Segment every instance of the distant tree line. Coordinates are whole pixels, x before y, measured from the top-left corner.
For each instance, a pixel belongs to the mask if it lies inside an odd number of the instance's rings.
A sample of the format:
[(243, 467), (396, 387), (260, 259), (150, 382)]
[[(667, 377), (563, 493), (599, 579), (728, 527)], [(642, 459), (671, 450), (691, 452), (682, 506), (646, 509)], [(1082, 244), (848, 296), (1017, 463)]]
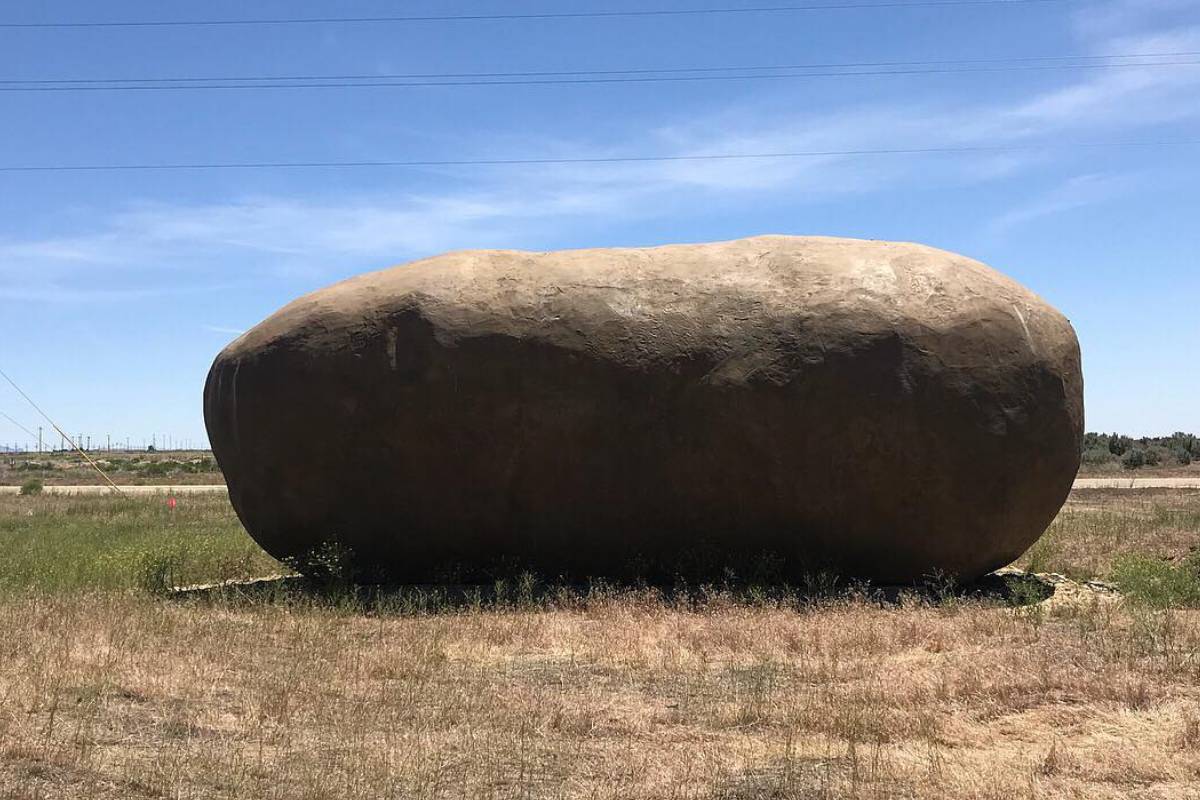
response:
[(1148, 437), (1134, 438), (1116, 433), (1109, 434), (1089, 432), (1084, 437), (1082, 459), (1084, 465), (1091, 466), (1118, 465), (1126, 469), (1138, 469), (1142, 467), (1165, 466), (1189, 466), (1194, 459), (1200, 459), (1200, 437), (1189, 433), (1178, 432), (1166, 437)]

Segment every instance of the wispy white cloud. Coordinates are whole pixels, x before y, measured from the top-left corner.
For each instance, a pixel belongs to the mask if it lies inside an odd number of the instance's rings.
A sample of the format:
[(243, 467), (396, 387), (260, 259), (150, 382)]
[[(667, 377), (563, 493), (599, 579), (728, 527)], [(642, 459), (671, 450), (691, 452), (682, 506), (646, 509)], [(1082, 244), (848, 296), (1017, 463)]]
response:
[(1195, 0), (1102, 0), (1081, 5), (1072, 17), (1076, 30), (1084, 40), (1110, 39), (1151, 27), (1167, 27), (1178, 22), (1174, 19), (1179, 13), (1195, 9)]
[[(1071, 156), (1068, 148), (920, 157), (836, 156), (754, 161), (692, 161), (551, 165), (445, 174), (448, 189), (306, 199), (263, 196), (202, 205), (144, 204), (131, 206), (100, 220), (91, 232), (75, 236), (0, 241), (0, 296), (47, 300), (84, 295), (118, 299), (175, 280), (177, 273), (203, 274), (216, 283), (266, 276), (314, 280), (335, 276), (340, 264), (379, 266), (446, 249), (538, 242), (549, 233), (706, 208), (737, 207), (774, 194), (811, 202), (911, 185), (965, 186), (1001, 179)], [(628, 143), (524, 139), (519, 150), (554, 157), (654, 154), (688, 156), (746, 152), (809, 152), (957, 146), (1050, 144), (1138, 135), (1156, 124), (1200, 117), (1200, 67), (1147, 68), (1079, 73), (1049, 88), (1003, 102), (951, 103), (931, 97), (818, 112), (778, 113), (778, 96), (768, 105), (762, 97), (633, 135)], [(1094, 52), (1149, 52), (1165, 49), (1200, 49), (1200, 26), (1155, 26), (1157, 20), (1180, 8), (1173, 0), (1116, 0), (1096, 7), (1097, 17), (1077, 17), (1079, 34)], [(1121, 176), (1086, 174), (993, 220), (993, 233), (1100, 199), (1123, 184)]]
[(1042, 218), (1102, 203), (1110, 200), (1145, 180), (1145, 176), (1136, 174), (1085, 174), (1070, 178), (1061, 184), (992, 220), (987, 229), (993, 235), (1001, 235), (1020, 225), (1032, 222)]
[[(355, 256), (391, 252), (410, 253), (443, 247), (450, 238), (466, 231), (486, 234), (497, 221), (553, 215), (586, 214), (612, 210), (612, 194), (557, 189), (534, 179), (520, 191), (504, 191), (497, 187), (477, 186), (445, 195), (405, 193), (353, 197), (336, 202), (310, 202), (278, 197), (250, 197), (226, 203), (199, 205), (144, 204), (110, 215), (99, 232), (69, 237), (0, 243), (0, 275), (23, 262), (136, 266), (168, 254), (189, 253), (192, 259), (204, 253), (245, 251), (284, 258), (337, 252)], [(184, 245), (201, 250), (181, 250)]]
[(245, 333), (244, 329), (219, 326), (205, 324), (200, 327), (207, 331), (215, 333), (233, 335), (237, 336)]

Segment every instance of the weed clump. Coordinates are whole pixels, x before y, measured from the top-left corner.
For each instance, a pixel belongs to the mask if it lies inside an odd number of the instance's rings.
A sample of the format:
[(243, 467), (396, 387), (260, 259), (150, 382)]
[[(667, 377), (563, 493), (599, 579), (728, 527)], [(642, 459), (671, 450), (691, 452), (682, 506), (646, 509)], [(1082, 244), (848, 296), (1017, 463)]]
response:
[(20, 496), (35, 496), (41, 494), (44, 488), (43, 482), (40, 479), (34, 478), (24, 482), (21, 486), (19, 492)]
[(1163, 560), (1137, 555), (1124, 556), (1115, 564), (1112, 576), (1125, 596), (1139, 603), (1156, 608), (1200, 607), (1200, 554), (1195, 554), (1176, 565)]
[(137, 560), (135, 570), (135, 582), (139, 589), (155, 596), (167, 596), (175, 586), (182, 571), (183, 563), (182, 554), (176, 552), (158, 551), (148, 551), (142, 553)]

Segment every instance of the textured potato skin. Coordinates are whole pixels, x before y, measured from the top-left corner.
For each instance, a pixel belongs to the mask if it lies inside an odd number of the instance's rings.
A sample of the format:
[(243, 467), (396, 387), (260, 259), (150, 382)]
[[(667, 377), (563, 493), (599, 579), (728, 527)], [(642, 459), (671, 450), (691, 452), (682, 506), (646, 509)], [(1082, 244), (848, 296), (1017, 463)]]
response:
[(1029, 290), (979, 262), (921, 245), (818, 237), (765, 236), (712, 244), (552, 252), (472, 251), (452, 253), (360, 276), (302, 297), (239, 338), (215, 358), (205, 389), (205, 422), (235, 508), (248, 531), (272, 556), (301, 557), (328, 542), (338, 542), (360, 577), (416, 582), (483, 579), (515, 567), (567, 578), (744, 574), (768, 565), (773, 577), (795, 579), (822, 568), (880, 582), (909, 582), (937, 572), (969, 579), (1012, 561), (1039, 537), (1065, 500), (1078, 466), (1084, 420), (1079, 345), (1069, 321)]

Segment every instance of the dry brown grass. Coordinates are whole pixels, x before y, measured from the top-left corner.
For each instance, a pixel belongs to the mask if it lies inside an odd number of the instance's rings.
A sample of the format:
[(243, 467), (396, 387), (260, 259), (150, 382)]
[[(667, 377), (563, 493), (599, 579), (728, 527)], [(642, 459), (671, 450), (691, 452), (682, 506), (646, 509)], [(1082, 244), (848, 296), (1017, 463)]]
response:
[[(883, 605), (852, 597), (816, 604), (751, 602), (718, 593), (691, 605), (644, 592), (608, 592), (500, 607), (375, 608), (283, 592), (248, 600), (166, 601), (137, 590), (141, 565), (178, 558), (188, 580), (232, 577), (273, 563), (252, 558), (227, 506), (211, 498), (190, 499), (169, 513), (159, 500), (11, 497), (0, 509), (0, 798), (629, 798), (813, 800), (819, 798), (1200, 798), (1200, 610), (1150, 608), (1089, 593), (1018, 609), (956, 598)], [(1025, 557), (1055, 571), (1104, 576), (1123, 553), (1178, 560), (1200, 543), (1200, 492), (1076, 492), (1047, 539)]]
[(378, 614), (284, 602), (202, 605), (112, 592), (61, 597), (33, 594), (10, 597), (0, 610), (0, 797), (357, 798), (1024, 798), (1183, 798), (1200, 796), (1200, 612), (1153, 612), (1102, 601), (1044, 609), (1012, 609), (974, 604), (880, 606), (853, 599), (812, 607), (750, 605), (713, 597), (701, 609), (676, 607), (651, 594), (625, 593), (544, 608), (446, 610), (440, 613)]
[(1073, 491), (1066, 505), (1042, 538), (1016, 564), (1034, 571), (1057, 571), (1076, 578), (1107, 577), (1115, 562), (1124, 556), (1144, 555), (1177, 563), (1200, 551), (1200, 490), (1143, 489), (1135, 490), (1088, 489)]

